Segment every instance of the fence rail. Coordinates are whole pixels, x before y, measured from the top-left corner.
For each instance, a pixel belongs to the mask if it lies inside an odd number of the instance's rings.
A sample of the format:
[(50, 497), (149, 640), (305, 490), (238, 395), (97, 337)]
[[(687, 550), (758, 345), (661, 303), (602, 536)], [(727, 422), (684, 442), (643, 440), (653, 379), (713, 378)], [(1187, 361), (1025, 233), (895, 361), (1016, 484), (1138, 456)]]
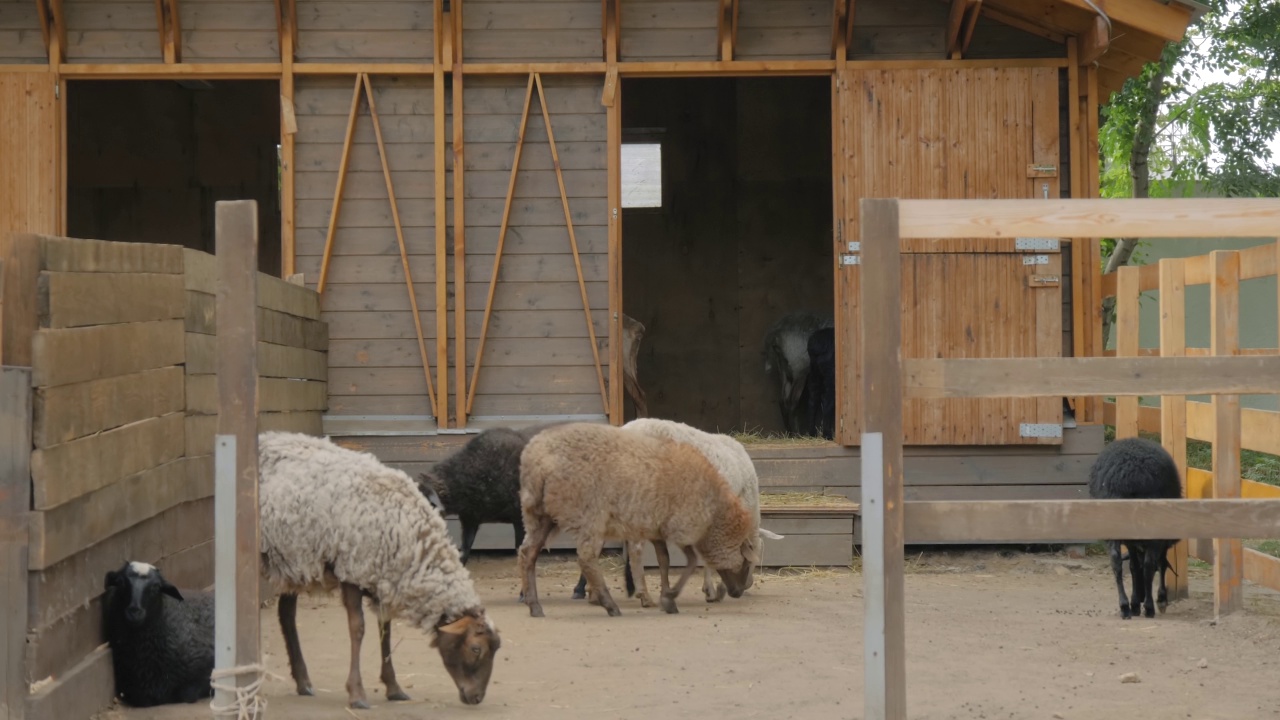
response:
[[(1280, 525), (1280, 499), (1242, 499), (1238, 462), (1242, 428), (1238, 394), (1280, 391), (1280, 356), (1226, 357), (1238, 354), (1238, 289), (1242, 260), (1237, 253), (1210, 253), (1207, 278), (1212, 280), (1214, 305), (1213, 357), (1185, 357), (1173, 347), (1166, 357), (1138, 357), (1136, 342), (1127, 341), (1114, 358), (1083, 358), (903, 361), (899, 325), (903, 303), (898, 279), (903, 238), (1008, 237), (1276, 237), (1280, 230), (1280, 199), (1204, 200), (924, 200), (861, 199), (861, 277), (859, 305), (864, 311), (861, 335), (864, 445), (883, 449), (874, 462), (863, 462), (864, 513), (877, 520), (864, 525), (864, 553), (876, 553), (864, 563), (866, 629), (865, 706), (867, 719), (906, 718), (905, 620), (902, 608), (904, 542), (940, 542), (1043, 540), (1046, 536), (1073, 539), (1171, 537), (1215, 538), (1215, 612), (1226, 615), (1241, 608), (1240, 577), (1260, 559), (1240, 552), (1240, 535), (1264, 536)], [(903, 502), (903, 397), (1079, 395), (1118, 395), (1116, 412), (1137, 434), (1137, 395), (1213, 394), (1214, 500), (1144, 500)], [(1188, 281), (1200, 279), (1198, 267), (1188, 276), (1185, 267), (1156, 270), (1172, 297), (1179, 297)], [(1136, 301), (1141, 274), (1134, 268), (1116, 278), (1116, 286)], [(1128, 308), (1116, 323), (1136, 339), (1136, 318)], [(1182, 319), (1167, 320), (1170, 339), (1184, 335)]]

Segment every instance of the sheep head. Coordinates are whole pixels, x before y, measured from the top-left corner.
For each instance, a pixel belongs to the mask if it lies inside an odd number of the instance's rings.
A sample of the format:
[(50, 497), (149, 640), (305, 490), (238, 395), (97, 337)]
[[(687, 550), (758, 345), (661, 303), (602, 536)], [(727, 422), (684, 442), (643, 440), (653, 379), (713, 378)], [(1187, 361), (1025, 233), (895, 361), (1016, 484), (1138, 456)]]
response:
[(457, 686), (461, 702), (470, 705), (479, 704), (484, 698), (491, 674), (495, 657), (501, 643), (498, 631), (482, 610), (475, 612), (469, 612), (458, 619), (437, 626), (431, 645), (439, 650), (446, 669)]
[(180, 601), (184, 599), (179, 591), (162, 576), (158, 568), (150, 564), (136, 561), (127, 561), (119, 570), (108, 571), (105, 577), (104, 588), (108, 596), (107, 601), (108, 607), (121, 614), (129, 625), (139, 627), (158, 616), (161, 608), (162, 595), (168, 595)]
[(419, 474), (417, 483), (420, 490), (434, 508), (442, 514), (446, 512), (446, 504), (448, 496), (448, 490), (447, 485), (440, 476), (433, 472), (427, 471)]

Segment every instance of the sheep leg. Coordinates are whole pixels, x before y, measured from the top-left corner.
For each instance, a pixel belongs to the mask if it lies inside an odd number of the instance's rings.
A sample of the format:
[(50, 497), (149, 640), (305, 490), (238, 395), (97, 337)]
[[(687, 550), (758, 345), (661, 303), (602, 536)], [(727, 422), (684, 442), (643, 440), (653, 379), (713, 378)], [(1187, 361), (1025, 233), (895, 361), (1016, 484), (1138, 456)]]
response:
[(1131, 618), (1131, 610), (1124, 586), (1123, 577), (1123, 563), (1119, 541), (1107, 541), (1111, 564), (1117, 587), (1121, 614), (1122, 618), (1127, 619)]
[(1146, 575), (1144, 567), (1145, 546), (1140, 543), (1128, 542), (1129, 552), (1129, 557), (1132, 591), (1130, 599), (1130, 606), (1131, 614), (1136, 616), (1140, 614), (1142, 606), (1148, 600), (1146, 589), (1150, 586), (1144, 579)]
[(580, 574), (580, 576), (572, 594), (572, 599), (584, 599), (586, 596), (586, 578), (585, 574)]
[(314, 692), (302, 654), (296, 623), (297, 594), (293, 593), (284, 593), (279, 596), (277, 610), (282, 633), (285, 643), (292, 676), (295, 681), (297, 695), (313, 696)]
[(675, 601), (689, 579), (698, 568), (699, 564), (699, 558), (692, 546), (684, 546), (680, 548), (687, 558), (686, 565), (674, 588), (668, 590), (664, 588), (660, 602), (663, 610), (669, 614), (679, 613)]
[(721, 601), (725, 596), (727, 592), (727, 588), (716, 580), (714, 570), (708, 566), (703, 565), (704, 575), (703, 591), (707, 602), (712, 603)]
[(1169, 566), (1167, 555), (1170, 547), (1164, 546), (1158, 557), (1157, 568), (1157, 575), (1159, 582), (1159, 589), (1156, 602), (1158, 610), (1161, 614), (1165, 614), (1168, 604), (1168, 596), (1166, 584), (1166, 570)]
[(587, 576), (593, 595), (606, 610), (609, 616), (621, 616), (620, 610), (613, 599), (606, 585), (598, 563), (598, 557), (600, 552), (599, 543), (578, 542), (578, 560), (582, 573)]
[[(517, 518), (512, 524), (515, 538), (515, 547), (517, 554), (523, 542), (525, 535), (524, 525), (521, 519)], [(518, 597), (517, 602), (523, 602), (523, 590)]]
[(349, 697), (349, 707), (356, 709), (370, 709), (362, 682), (360, 670), (360, 651), (365, 629), (361, 590), (356, 586), (343, 581), (342, 586), (342, 599), (348, 615), (348, 626), (351, 643), (351, 661), (346, 687)]
[(467, 564), (479, 527), (480, 523), (467, 520), (461, 520), (462, 530), (462, 544), (460, 556), (461, 561), (464, 566)]
[(629, 562), (628, 569), (632, 570), (632, 575), (637, 584), (635, 595), (639, 600), (643, 608), (653, 608), (653, 603), (647, 589), (647, 583), (644, 572), (642, 556), (643, 542), (626, 542), (626, 548)]
[(660, 573), (660, 590), (663, 595), (669, 590), (669, 574), (670, 560), (669, 551), (667, 546), (665, 540), (653, 540), (652, 542), (659, 567)]
[[(1152, 584), (1158, 572), (1161, 576), (1163, 586), (1163, 569), (1161, 560), (1153, 547), (1148, 544), (1143, 555), (1143, 572), (1141, 580), (1141, 587), (1144, 597), (1143, 608), (1145, 617), (1150, 618), (1155, 617), (1154, 596), (1152, 589)], [(1161, 613), (1165, 607), (1162, 602)]]
[(521, 595), (525, 604), (530, 608), (530, 617), (544, 617), (544, 613), (538, 598), (536, 583), (536, 564), (538, 556), (546, 543), (554, 526), (550, 519), (541, 519), (538, 524), (527, 530), (528, 533), (518, 552), (518, 569), (522, 578), (522, 590)]
[(391, 654), (392, 650), (390, 617), (381, 603), (375, 599), (374, 603), (379, 620), (381, 663), (381, 671), (380, 678), (385, 687), (387, 701), (408, 701), (409, 697), (399, 685), (395, 675)]

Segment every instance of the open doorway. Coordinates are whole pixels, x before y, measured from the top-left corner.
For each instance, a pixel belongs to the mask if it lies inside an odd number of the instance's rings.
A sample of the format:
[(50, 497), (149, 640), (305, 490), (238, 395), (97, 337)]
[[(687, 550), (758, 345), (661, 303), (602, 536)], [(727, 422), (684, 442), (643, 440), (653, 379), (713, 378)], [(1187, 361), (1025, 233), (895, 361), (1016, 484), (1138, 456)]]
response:
[(116, 80), (68, 82), (67, 97), (68, 234), (75, 237), (121, 241), (177, 244), (214, 253), (214, 203), (219, 200), (255, 199), (259, 206), (259, 270), (278, 276), (281, 268), (281, 248), (279, 140), (279, 90), (277, 81)]
[(624, 79), (622, 92), (623, 154), (623, 308), (646, 327), (636, 364), (651, 416), (684, 422), (706, 431), (783, 433), (779, 383), (765, 371), (763, 345), (769, 328), (788, 312), (809, 311), (829, 321), (833, 313), (832, 181), (830, 79), (826, 77), (722, 78)]

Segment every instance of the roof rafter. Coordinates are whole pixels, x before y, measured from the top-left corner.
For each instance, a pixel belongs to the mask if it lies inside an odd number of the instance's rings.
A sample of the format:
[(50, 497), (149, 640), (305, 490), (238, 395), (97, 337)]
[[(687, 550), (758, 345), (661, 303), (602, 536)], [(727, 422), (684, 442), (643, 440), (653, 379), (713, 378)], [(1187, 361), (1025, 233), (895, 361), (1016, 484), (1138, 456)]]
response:
[[(1114, 23), (1119, 23), (1167, 40), (1180, 40), (1184, 35), (1192, 15), (1191, 8), (1175, 3), (1165, 4), (1151, 0), (1099, 0), (1091, 4), (1098, 5)], [(1092, 13), (1096, 13), (1088, 0), (1058, 0), (1065, 5)]]
[(67, 43), (66, 38), (66, 30), (63, 13), (62, 0), (36, 0), (37, 10), (40, 20), (43, 40), (47, 55), (51, 64), (64, 64)]
[[(278, 39), (282, 62), (296, 60), (296, 55), (298, 43), (296, 0), (275, 0), (275, 4)], [(284, 54), (290, 55), (287, 59)]]
[(732, 61), (734, 57), (738, 31), (738, 16), (739, 0), (718, 0), (717, 48), (718, 58), (722, 61)]

